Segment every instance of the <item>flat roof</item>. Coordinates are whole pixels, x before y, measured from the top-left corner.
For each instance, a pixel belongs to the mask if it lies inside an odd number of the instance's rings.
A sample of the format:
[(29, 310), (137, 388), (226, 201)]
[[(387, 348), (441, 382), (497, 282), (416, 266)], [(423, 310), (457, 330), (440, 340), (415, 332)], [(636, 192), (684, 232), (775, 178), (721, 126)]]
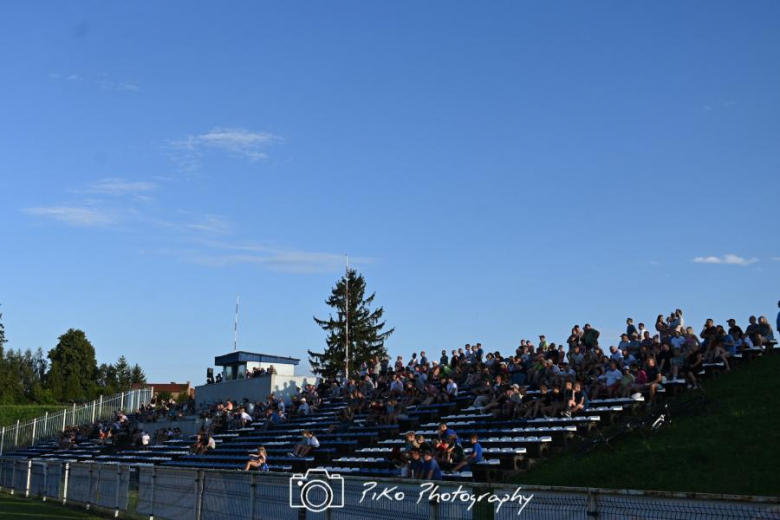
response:
[(228, 366), (253, 362), (280, 364), (298, 365), (301, 360), (296, 358), (273, 355), (243, 351), (238, 351), (215, 357), (215, 366)]

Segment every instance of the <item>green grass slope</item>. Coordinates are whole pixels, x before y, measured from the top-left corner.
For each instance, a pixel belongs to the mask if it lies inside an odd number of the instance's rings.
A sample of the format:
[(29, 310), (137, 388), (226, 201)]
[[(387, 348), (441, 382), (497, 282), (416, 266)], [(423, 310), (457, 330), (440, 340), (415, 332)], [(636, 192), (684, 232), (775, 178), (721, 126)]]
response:
[(741, 365), (729, 374), (705, 381), (703, 388), (709, 398), (717, 400), (717, 407), (709, 413), (674, 417), (671, 427), (656, 433), (643, 436), (633, 433), (616, 440), (611, 449), (601, 446), (579, 457), (571, 451), (556, 454), (547, 461), (512, 481), (524, 484), (655, 490), (774, 496), (780, 494), (780, 391), (776, 382), (780, 380), (780, 355), (774, 354)]
[(0, 427), (5, 426), (12, 426), (16, 424), (17, 420), (23, 422), (31, 420), (37, 417), (43, 416), (47, 412), (51, 413), (65, 409), (68, 406), (62, 405), (0, 405)]
[(0, 494), (0, 517), (4, 520), (58, 519), (79, 520), (90, 520), (104, 518), (92, 514), (67, 507), (51, 502), (43, 502), (39, 499), (26, 499), (5, 494)]

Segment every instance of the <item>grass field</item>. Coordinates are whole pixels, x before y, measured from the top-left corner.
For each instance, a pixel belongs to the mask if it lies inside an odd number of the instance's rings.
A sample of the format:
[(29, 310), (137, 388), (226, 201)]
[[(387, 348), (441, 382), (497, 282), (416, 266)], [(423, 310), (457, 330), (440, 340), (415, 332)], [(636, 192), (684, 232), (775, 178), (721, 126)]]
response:
[(68, 407), (65, 405), (0, 405), (0, 427), (5, 426), (11, 426), (15, 425), (17, 420), (24, 422), (43, 415), (47, 412), (58, 412)]
[(76, 520), (99, 519), (104, 517), (94, 515), (89, 513), (50, 502), (43, 502), (39, 499), (27, 499), (0, 493), (0, 519), (5, 520), (23, 520), (46, 519), (72, 519)]
[(774, 496), (780, 495), (780, 432), (778, 416), (780, 409), (780, 395), (775, 382), (780, 374), (780, 355), (774, 354), (741, 366), (731, 373), (705, 382), (704, 391), (708, 397), (717, 401), (716, 410), (703, 414), (674, 417), (671, 427), (654, 434), (648, 434), (643, 438), (635, 433), (616, 441), (613, 450), (602, 446), (580, 457), (571, 452), (558, 454), (513, 481), (526, 484), (719, 493)]

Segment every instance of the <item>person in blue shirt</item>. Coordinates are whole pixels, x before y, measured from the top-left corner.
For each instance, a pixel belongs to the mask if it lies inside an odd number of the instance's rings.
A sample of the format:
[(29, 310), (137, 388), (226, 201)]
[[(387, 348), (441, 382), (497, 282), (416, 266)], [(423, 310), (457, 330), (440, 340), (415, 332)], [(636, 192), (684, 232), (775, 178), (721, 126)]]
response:
[(472, 446), (472, 451), (466, 458), (453, 468), (453, 473), (459, 471), (467, 465), (473, 470), (473, 466), (484, 460), (483, 452), (484, 452), (483, 448), (478, 441), (478, 434), (471, 434), (470, 439)]
[(454, 430), (450, 429), (444, 422), (439, 425), (439, 441), (443, 443), (447, 442), (448, 439), (452, 436), (454, 436), (457, 443), (458, 437)]
[(442, 480), (442, 475), (440, 467), (436, 460), (433, 457), (433, 453), (427, 450), (423, 455), (424, 461), (422, 467), (422, 478), (428, 480)]
[(409, 453), (410, 453), (410, 457), (408, 477), (412, 479), (418, 479), (422, 478), (423, 468), (424, 463), (421, 457), (420, 450), (416, 448), (412, 448)]

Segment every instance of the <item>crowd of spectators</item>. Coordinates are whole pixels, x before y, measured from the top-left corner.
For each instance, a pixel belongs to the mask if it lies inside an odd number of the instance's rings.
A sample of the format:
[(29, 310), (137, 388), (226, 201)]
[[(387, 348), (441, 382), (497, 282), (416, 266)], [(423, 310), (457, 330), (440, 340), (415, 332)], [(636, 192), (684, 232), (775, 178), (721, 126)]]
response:
[[(321, 380), (317, 386), (307, 385), (287, 406), (281, 398), (268, 397), (263, 403), (230, 403), (218, 405), (215, 412), (223, 418), (228, 427), (241, 427), (254, 420), (264, 419), (263, 428), (268, 429), (285, 422), (290, 418), (311, 414), (326, 400), (345, 404), (334, 417), (328, 432), (345, 432), (363, 425), (395, 424), (406, 418), (409, 407), (449, 402), (457, 398), (461, 387), (467, 387), (474, 397), (471, 407), (498, 420), (544, 417), (570, 416), (586, 409), (594, 399), (628, 397), (642, 392), (652, 405), (661, 386), (673, 380), (694, 389), (701, 385), (700, 374), (705, 364), (719, 364), (727, 373), (731, 368), (731, 358), (747, 350), (770, 348), (775, 344), (775, 333), (766, 317), (750, 316), (744, 330), (731, 318), (723, 326), (708, 318), (698, 333), (685, 323), (683, 310), (677, 309), (667, 315), (658, 315), (652, 333), (643, 322), (635, 325), (633, 318), (627, 318), (625, 331), (615, 343), (604, 349), (601, 333), (590, 324), (573, 326), (565, 344), (550, 343), (543, 334), (537, 342), (524, 339), (510, 355), (488, 351), (479, 343), (450, 351), (442, 350), (438, 359), (431, 358), (426, 351), (412, 354), (407, 362), (400, 355), (392, 363), (388, 357), (361, 364), (357, 377), (344, 381), (334, 378)], [(470, 451), (467, 455), (456, 433), (443, 424), (433, 440), (409, 431), (403, 447), (394, 451), (391, 457), (408, 477), (437, 479), (442, 468), (456, 471), (482, 460), (483, 449), (474, 435), (470, 440)], [(289, 455), (306, 456), (320, 445), (311, 431), (306, 431), (302, 440)], [(253, 456), (246, 469), (263, 466), (265, 458)]]

